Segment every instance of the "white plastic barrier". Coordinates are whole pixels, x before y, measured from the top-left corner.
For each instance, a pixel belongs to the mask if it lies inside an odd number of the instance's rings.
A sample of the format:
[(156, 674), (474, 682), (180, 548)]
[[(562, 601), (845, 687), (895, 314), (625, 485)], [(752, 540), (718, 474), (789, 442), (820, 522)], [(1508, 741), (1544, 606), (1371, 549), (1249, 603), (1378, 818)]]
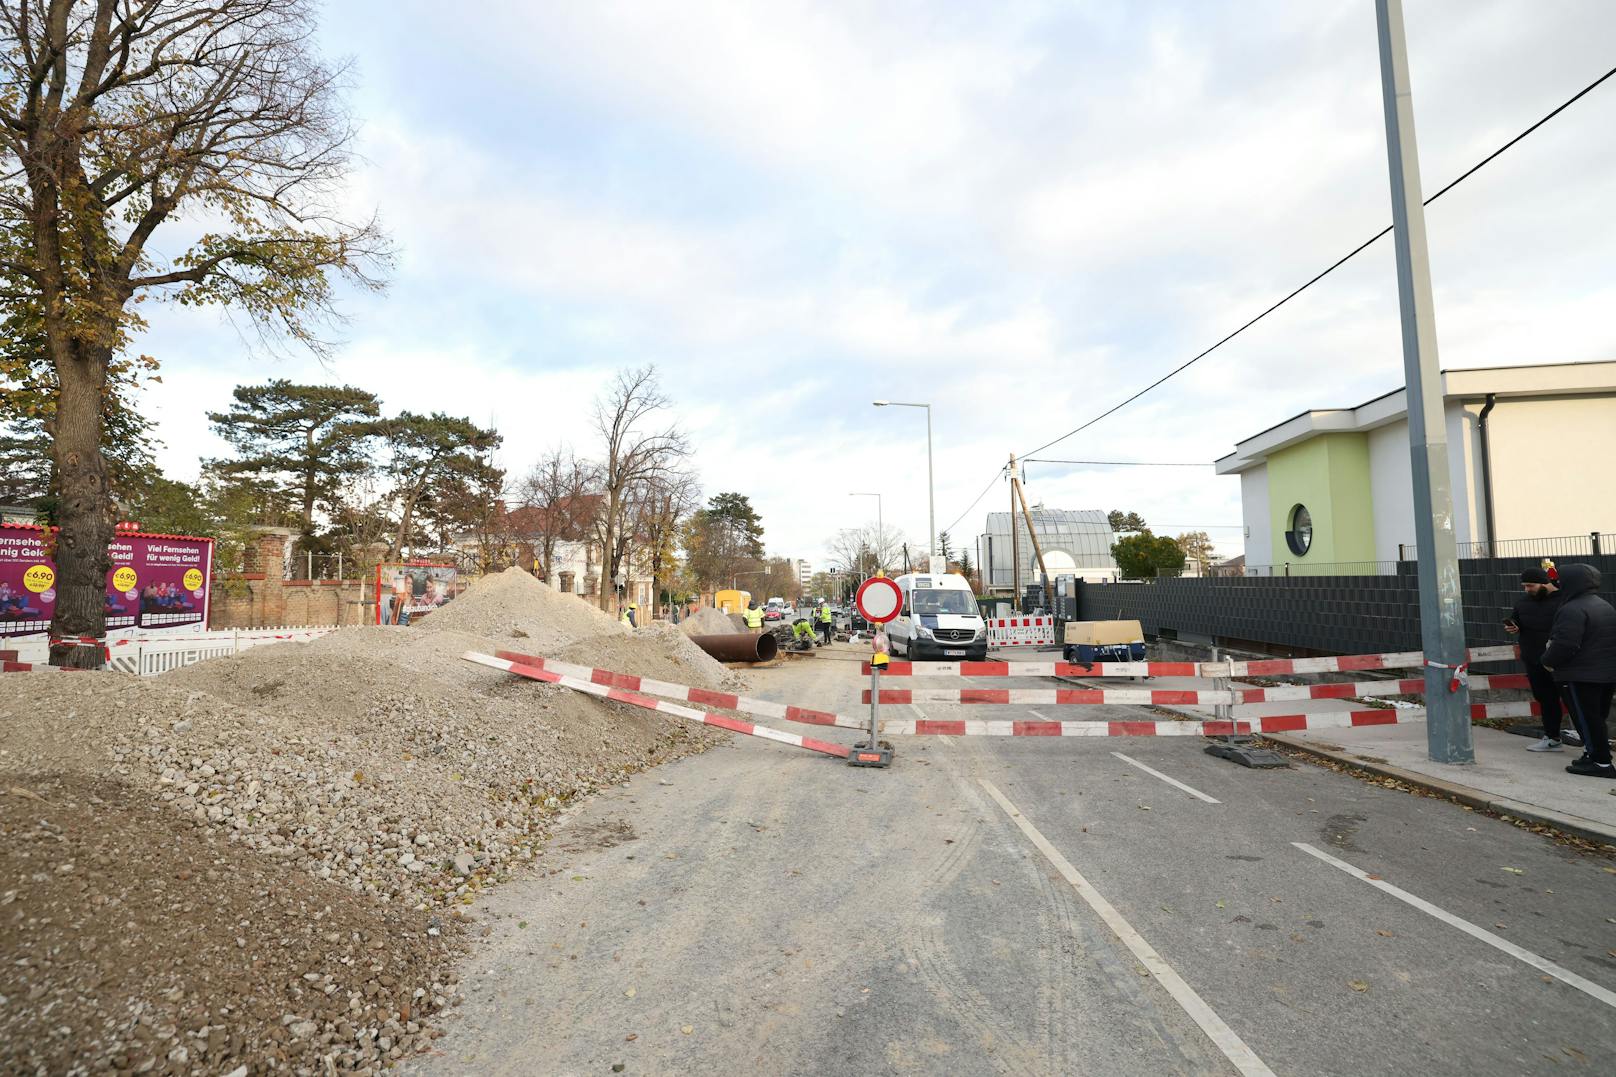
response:
[[(156, 631), (120, 630), (110, 633), (107, 642), (109, 657), (107, 669), (139, 676), (151, 676), (187, 666), (211, 658), (229, 656), (255, 646), (287, 642), (305, 642), (336, 631), (337, 625), (321, 626), (275, 626), (245, 629)], [(11, 641), (0, 641), (0, 649), (17, 649), (19, 662), (43, 665), (48, 661), (48, 645), (45, 637), (37, 635)]]
[(1030, 646), (1046, 646), (1055, 644), (1055, 618), (1051, 616), (1018, 616), (1018, 617), (986, 619), (989, 647)]

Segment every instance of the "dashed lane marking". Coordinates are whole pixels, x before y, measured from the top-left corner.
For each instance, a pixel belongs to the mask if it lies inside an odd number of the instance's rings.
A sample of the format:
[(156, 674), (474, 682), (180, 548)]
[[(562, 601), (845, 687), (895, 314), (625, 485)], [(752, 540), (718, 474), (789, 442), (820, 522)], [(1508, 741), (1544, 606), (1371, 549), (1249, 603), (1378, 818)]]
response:
[(1467, 934), (1555, 978), (1611, 1007), (1616, 1008), (1616, 993), (1510, 941), (1477, 926), (1429, 902), (1306, 843), (1292, 842), (1296, 848), (1353, 876)]
[(1274, 1077), (1273, 1073), (1254, 1052), (1207, 1004), (1121, 915), (989, 780), (979, 777), (979, 782), (1024, 834), (1061, 874), (1091, 908), (1244, 1077)]
[(1123, 753), (1114, 751), (1109, 754), (1207, 803), (1219, 805), (1220, 801), (1141, 762)]

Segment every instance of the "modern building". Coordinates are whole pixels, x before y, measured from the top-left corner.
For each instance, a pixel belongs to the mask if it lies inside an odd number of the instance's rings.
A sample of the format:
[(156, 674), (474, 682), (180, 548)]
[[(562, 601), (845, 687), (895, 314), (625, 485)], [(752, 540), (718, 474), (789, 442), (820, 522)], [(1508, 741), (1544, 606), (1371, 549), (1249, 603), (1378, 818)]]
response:
[(809, 586), (813, 574), (811, 568), (810, 562), (804, 559), (799, 559), (794, 562), (797, 576), (800, 586), (806, 590)]
[[(1441, 376), (1456, 534), (1462, 556), (1528, 555), (1539, 545), (1545, 554), (1573, 554), (1581, 550), (1515, 541), (1565, 537), (1588, 540), (1591, 533), (1616, 530), (1616, 428), (1616, 361), (1444, 371)], [(1412, 558), (1415, 536), (1406, 389), (1399, 389), (1352, 408), (1309, 410), (1237, 443), (1236, 451), (1216, 461), (1217, 474), (1240, 477), (1247, 574), (1331, 572), (1373, 571), (1375, 565)]]
[[(1119, 574), (1110, 548), (1116, 540), (1105, 512), (1097, 510), (1052, 510), (1037, 504), (1030, 511), (1044, 555), (1045, 565), (1051, 578), (1068, 575), (1095, 581), (1116, 579)], [(1039, 581), (1040, 575), (1037, 555), (1023, 515), (1015, 514), (1016, 537), (1013, 542), (1011, 512), (988, 513), (985, 532), (977, 537), (975, 556), (984, 589), (989, 592), (1011, 593), (1016, 576), (1014, 568), (1019, 557), (1021, 587)]]

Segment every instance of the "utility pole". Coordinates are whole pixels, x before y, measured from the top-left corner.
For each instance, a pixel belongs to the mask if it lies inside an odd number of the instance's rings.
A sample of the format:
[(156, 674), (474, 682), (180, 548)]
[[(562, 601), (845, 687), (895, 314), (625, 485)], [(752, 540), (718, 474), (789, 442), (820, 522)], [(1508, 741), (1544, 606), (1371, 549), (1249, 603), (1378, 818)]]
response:
[(1459, 674), (1467, 658), (1453, 513), (1443, 389), (1437, 347), (1428, 253), (1401, 0), (1377, 0), (1376, 10), (1389, 164), (1413, 480), (1413, 499), (1426, 696), (1428, 753), (1433, 762), (1468, 764), (1474, 762), (1468, 683)]
[(1015, 455), (1011, 454), (1009, 458), (1009, 473), (1011, 478), (1010, 491), (1010, 511), (1009, 516), (1012, 550), (1012, 609), (1017, 612), (1021, 611), (1019, 560), (1019, 533), (1017, 529), (1017, 518), (1016, 514), (1017, 504), (1015, 479), (1017, 475)]

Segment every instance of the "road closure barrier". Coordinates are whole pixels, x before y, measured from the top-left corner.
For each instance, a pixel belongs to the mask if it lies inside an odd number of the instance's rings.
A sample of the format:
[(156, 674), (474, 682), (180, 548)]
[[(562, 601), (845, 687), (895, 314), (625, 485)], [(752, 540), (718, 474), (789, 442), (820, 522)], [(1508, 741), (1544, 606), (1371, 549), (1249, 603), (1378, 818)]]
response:
[[(1155, 662), (1121, 663), (1020, 662), (998, 661), (923, 663), (892, 661), (882, 675), (890, 677), (1067, 677), (1095, 678), (1112, 677), (1266, 677), (1316, 673), (1331, 673), (1424, 667), (1426, 658), (1419, 652), (1397, 652), (1380, 654), (1227, 662)], [(1495, 646), (1468, 650), (1467, 664), (1511, 661), (1519, 656), (1515, 646)]]
[(867, 728), (867, 720), (824, 711), (800, 707), (580, 665), (499, 649), (494, 656), (522, 665), (555, 673), (601, 685), (741, 712), (755, 716), (804, 724), (839, 727), (863, 731)]
[[(996, 689), (990, 688), (941, 689), (881, 689), (880, 703), (905, 704), (936, 702), (1045, 706), (1056, 705), (1235, 705), (1294, 700), (1345, 699), (1425, 693), (1424, 678), (1268, 687), (1236, 687), (1229, 690), (1193, 690), (1117, 688)], [(1503, 689), (1529, 689), (1526, 675), (1472, 676), (1467, 680), (1472, 692)], [(865, 689), (862, 702), (869, 703), (869, 692)]]
[(1024, 616), (1007, 618), (992, 618), (985, 621), (988, 647), (1047, 646), (1057, 643), (1055, 636), (1057, 629), (1055, 618), (1051, 616)]
[(586, 694), (682, 718), (689, 721), (798, 747), (814, 752), (844, 759), (849, 758), (850, 750), (847, 746), (806, 737), (718, 714), (700, 711), (641, 694), (633, 690), (605, 685), (503, 658), (468, 651), (461, 656), (465, 660), (505, 671), (528, 679), (555, 684)]

